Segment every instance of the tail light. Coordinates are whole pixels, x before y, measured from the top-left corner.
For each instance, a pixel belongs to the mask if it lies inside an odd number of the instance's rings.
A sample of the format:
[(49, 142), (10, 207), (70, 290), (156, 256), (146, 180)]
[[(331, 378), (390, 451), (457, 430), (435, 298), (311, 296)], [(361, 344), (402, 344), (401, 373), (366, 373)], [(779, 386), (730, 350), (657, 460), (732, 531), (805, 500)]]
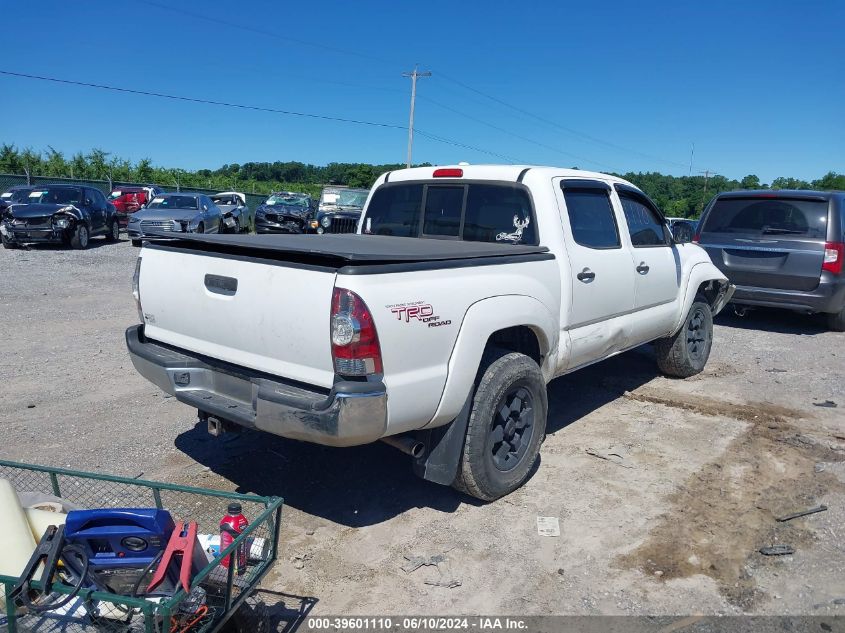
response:
[(341, 288), (334, 288), (331, 307), (331, 345), (335, 373), (342, 376), (363, 376), (383, 373), (381, 353), (378, 337), (371, 313), (362, 299), (354, 292)]
[(461, 178), (463, 175), (463, 170), (459, 168), (440, 168), (433, 171), (433, 177), (438, 178), (442, 177), (445, 178)]
[(821, 270), (830, 272), (834, 274), (840, 274), (843, 270), (843, 261), (845, 258), (845, 243), (841, 242), (827, 242), (825, 245), (823, 262)]
[(697, 244), (699, 244), (700, 240), (701, 231), (700, 226), (700, 221), (698, 225), (692, 238), (692, 243)]
[(138, 313), (139, 321), (144, 324), (144, 317), (141, 303), (140, 292), (140, 284), (139, 286), (142, 258), (138, 256), (132, 280), (132, 293), (135, 300), (136, 306)]

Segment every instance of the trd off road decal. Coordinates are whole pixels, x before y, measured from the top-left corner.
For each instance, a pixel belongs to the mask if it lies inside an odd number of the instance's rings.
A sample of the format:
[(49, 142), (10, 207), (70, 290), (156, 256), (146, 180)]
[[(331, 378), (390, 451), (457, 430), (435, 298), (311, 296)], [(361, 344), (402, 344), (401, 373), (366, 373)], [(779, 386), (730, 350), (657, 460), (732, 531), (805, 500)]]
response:
[(435, 327), (447, 326), (451, 324), (451, 320), (441, 320), (440, 316), (435, 314), (433, 306), (422, 301), (404, 303), (387, 305), (386, 307), (395, 315), (397, 319), (406, 323), (411, 323), (413, 319), (415, 322), (424, 323), (430, 328)]

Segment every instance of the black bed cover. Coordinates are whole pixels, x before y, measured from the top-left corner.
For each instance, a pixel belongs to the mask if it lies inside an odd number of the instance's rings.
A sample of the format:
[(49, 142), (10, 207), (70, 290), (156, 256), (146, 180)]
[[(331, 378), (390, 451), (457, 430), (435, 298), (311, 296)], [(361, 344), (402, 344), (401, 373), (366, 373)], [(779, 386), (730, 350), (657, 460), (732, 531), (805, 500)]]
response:
[(331, 260), (351, 264), (427, 262), (539, 254), (548, 253), (548, 248), (541, 246), (517, 245), (506, 243), (493, 243), (353, 234), (275, 234), (253, 235), (217, 234), (178, 234), (159, 233), (155, 236), (168, 239), (154, 242), (160, 246), (236, 254), (246, 254), (258, 257)]

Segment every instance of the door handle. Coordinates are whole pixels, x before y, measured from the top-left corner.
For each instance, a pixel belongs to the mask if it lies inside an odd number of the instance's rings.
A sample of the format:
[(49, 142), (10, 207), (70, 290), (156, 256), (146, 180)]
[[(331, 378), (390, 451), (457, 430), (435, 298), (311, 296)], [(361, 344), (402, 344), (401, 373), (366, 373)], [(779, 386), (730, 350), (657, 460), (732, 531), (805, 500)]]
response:
[(639, 274), (644, 275), (648, 273), (650, 269), (650, 268), (645, 262), (641, 262), (636, 268), (636, 270)]
[(595, 278), (595, 273), (591, 271), (586, 267), (582, 272), (579, 272), (576, 276), (577, 279), (585, 283), (591, 283)]

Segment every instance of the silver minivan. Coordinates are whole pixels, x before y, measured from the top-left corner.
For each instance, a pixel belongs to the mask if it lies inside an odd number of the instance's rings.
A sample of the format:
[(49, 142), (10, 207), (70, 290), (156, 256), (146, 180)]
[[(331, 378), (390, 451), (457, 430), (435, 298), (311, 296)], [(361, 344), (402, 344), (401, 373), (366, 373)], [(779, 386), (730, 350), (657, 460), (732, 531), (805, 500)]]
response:
[(694, 240), (707, 251), (712, 261), (737, 286), (732, 302), (738, 307), (759, 306), (784, 308), (806, 313), (827, 313), (830, 329), (845, 332), (845, 217), (845, 192), (829, 192), (797, 190), (752, 190), (721, 193), (710, 202), (703, 214)]

